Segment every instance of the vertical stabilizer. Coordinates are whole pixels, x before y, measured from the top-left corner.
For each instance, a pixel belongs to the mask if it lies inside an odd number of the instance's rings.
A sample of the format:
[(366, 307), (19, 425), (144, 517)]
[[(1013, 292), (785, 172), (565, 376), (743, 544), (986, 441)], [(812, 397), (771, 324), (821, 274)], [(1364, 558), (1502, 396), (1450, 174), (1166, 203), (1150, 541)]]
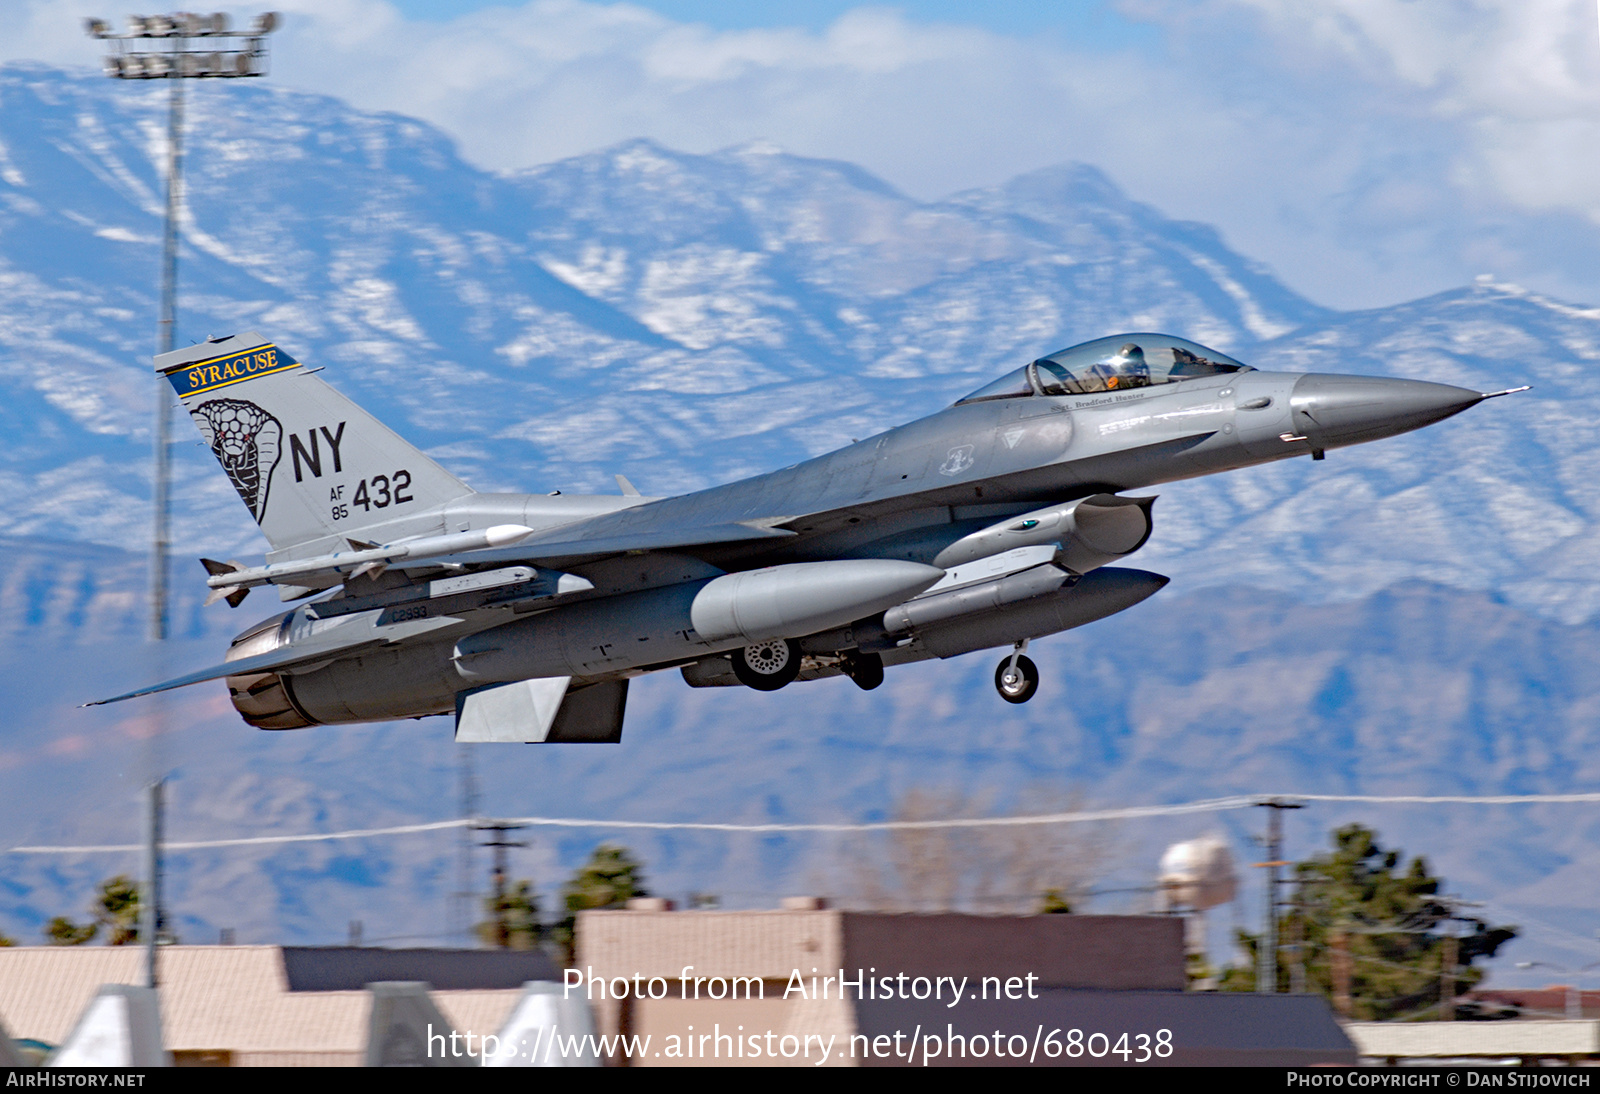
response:
[(275, 551), (332, 535), (359, 539), (361, 529), (426, 511), (474, 491), (279, 348), (252, 332), (210, 341), (158, 356), (154, 365), (167, 379)]
[(0, 1069), (11, 1068), (19, 1068), (28, 1066), (29, 1062), (11, 1039), (2, 1020), (0, 1020)]
[(595, 1022), (585, 992), (573, 996), (558, 982), (530, 981), (524, 985), (524, 992), (497, 1036), (498, 1051), (484, 1059), (485, 1067), (599, 1067), (602, 1063), (598, 1054)]
[(422, 982), (379, 982), (366, 985), (371, 998), (365, 1064), (369, 1067), (455, 1067), (478, 1066), (481, 1060), (475, 1055), (468, 1055), (468, 1045), (439, 1010), (429, 993), (429, 985)]
[(171, 1059), (163, 1044), (158, 994), (154, 988), (116, 984), (104, 985), (86, 1007), (66, 1040), (47, 1060), (47, 1066), (66, 1068), (135, 1068), (171, 1066)]

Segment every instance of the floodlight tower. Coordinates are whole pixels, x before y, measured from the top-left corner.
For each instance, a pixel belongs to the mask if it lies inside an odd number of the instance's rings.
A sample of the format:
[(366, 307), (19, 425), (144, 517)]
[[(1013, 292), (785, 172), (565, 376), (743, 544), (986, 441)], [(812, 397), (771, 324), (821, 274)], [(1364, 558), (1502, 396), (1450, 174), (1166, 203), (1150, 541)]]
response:
[[(115, 43), (105, 58), (105, 74), (117, 79), (170, 79), (165, 210), (157, 348), (158, 355), (174, 348), (183, 115), (183, 80), (194, 78), (233, 78), (263, 76), (267, 71), (266, 37), (278, 26), (278, 15), (270, 12), (255, 17), (248, 30), (232, 30), (226, 13), (203, 15), (181, 12), (168, 15), (130, 16), (126, 33), (116, 33), (106, 21), (94, 18), (85, 21), (89, 36)], [(173, 394), (164, 377), (157, 374), (155, 396), (150, 634), (158, 644), (168, 637), (167, 584), (169, 530), (170, 410)], [(156, 946), (163, 923), (160, 892), (163, 783), (159, 777), (147, 788), (144, 877), (139, 905), (139, 936), (145, 950), (145, 983), (152, 988), (157, 985)]]
[[(107, 22), (94, 18), (85, 21), (89, 36), (115, 43), (105, 58), (105, 73), (115, 79), (170, 79), (168, 151), (157, 354), (174, 349), (183, 113), (183, 79), (259, 77), (267, 74), (266, 36), (278, 27), (279, 16), (271, 11), (254, 17), (248, 30), (232, 30), (228, 14), (200, 15), (183, 12), (168, 15), (130, 16), (126, 33), (116, 33)], [(150, 619), (150, 636), (157, 642), (167, 638), (167, 554), (169, 538), (169, 425), (172, 394), (163, 378), (157, 377), (153, 482), (154, 508)]]

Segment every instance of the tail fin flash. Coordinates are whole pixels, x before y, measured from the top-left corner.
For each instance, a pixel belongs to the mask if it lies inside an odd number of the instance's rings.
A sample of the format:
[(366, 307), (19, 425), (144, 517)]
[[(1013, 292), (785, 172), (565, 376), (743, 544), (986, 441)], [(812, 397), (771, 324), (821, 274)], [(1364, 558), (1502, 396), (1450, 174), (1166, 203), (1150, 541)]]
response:
[(252, 332), (207, 342), (158, 356), (154, 365), (168, 380), (274, 550), (401, 519), (469, 494), (472, 490), (279, 348)]

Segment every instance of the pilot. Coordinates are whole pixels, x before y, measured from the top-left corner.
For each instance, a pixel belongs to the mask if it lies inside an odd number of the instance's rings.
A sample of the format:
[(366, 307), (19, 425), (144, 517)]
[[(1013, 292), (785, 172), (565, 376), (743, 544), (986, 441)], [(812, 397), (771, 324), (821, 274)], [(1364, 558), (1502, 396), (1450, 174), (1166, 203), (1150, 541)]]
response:
[(1152, 383), (1150, 370), (1141, 347), (1133, 343), (1127, 343), (1115, 354), (1096, 363), (1090, 370), (1091, 374), (1103, 380), (1105, 389), (1110, 390), (1148, 386)]

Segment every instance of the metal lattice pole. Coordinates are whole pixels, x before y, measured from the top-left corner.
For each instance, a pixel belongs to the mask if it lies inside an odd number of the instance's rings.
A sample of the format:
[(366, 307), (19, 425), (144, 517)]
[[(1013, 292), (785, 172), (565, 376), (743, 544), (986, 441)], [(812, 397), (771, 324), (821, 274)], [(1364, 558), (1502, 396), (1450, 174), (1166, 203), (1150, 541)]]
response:
[[(167, 587), (170, 534), (169, 530), (170, 430), (172, 393), (165, 378), (157, 373), (155, 396), (153, 519), (150, 634), (153, 640), (160, 643), (168, 637)], [(167, 188), (161, 271), (161, 290), (158, 324), (157, 355), (172, 351), (175, 342), (178, 241), (182, 157), (183, 107), (183, 80), (174, 78), (171, 82), (168, 133)]]
[[(118, 34), (104, 20), (89, 18), (85, 27), (90, 37), (114, 43), (105, 60), (106, 75), (119, 79), (170, 79), (164, 227), (160, 272), (157, 355), (173, 350), (176, 341), (177, 281), (184, 117), (183, 79), (255, 77), (267, 74), (265, 39), (279, 24), (276, 12), (256, 16), (248, 30), (233, 31), (227, 14), (201, 15), (178, 13), (169, 15), (129, 16), (127, 32)], [(168, 639), (168, 560), (170, 541), (170, 410), (173, 394), (163, 377), (156, 375), (152, 486), (153, 504), (149, 631), (154, 643)], [(146, 857), (140, 902), (141, 940), (145, 946), (147, 986), (156, 987), (156, 945), (163, 918), (160, 895), (162, 780), (155, 771), (146, 806)]]
[[(161, 262), (157, 354), (171, 351), (176, 341), (177, 284), (184, 97), (184, 78), (232, 78), (266, 75), (265, 37), (279, 25), (274, 12), (255, 17), (249, 30), (233, 31), (225, 13), (203, 16), (178, 12), (172, 15), (130, 16), (128, 32), (116, 34), (104, 20), (88, 19), (85, 27), (93, 38), (114, 42), (114, 49), (105, 58), (106, 75), (119, 79), (170, 79), (165, 216)], [(150, 633), (153, 641), (162, 642), (168, 637), (168, 576), (170, 469), (170, 406), (173, 394), (158, 376), (155, 398)]]

